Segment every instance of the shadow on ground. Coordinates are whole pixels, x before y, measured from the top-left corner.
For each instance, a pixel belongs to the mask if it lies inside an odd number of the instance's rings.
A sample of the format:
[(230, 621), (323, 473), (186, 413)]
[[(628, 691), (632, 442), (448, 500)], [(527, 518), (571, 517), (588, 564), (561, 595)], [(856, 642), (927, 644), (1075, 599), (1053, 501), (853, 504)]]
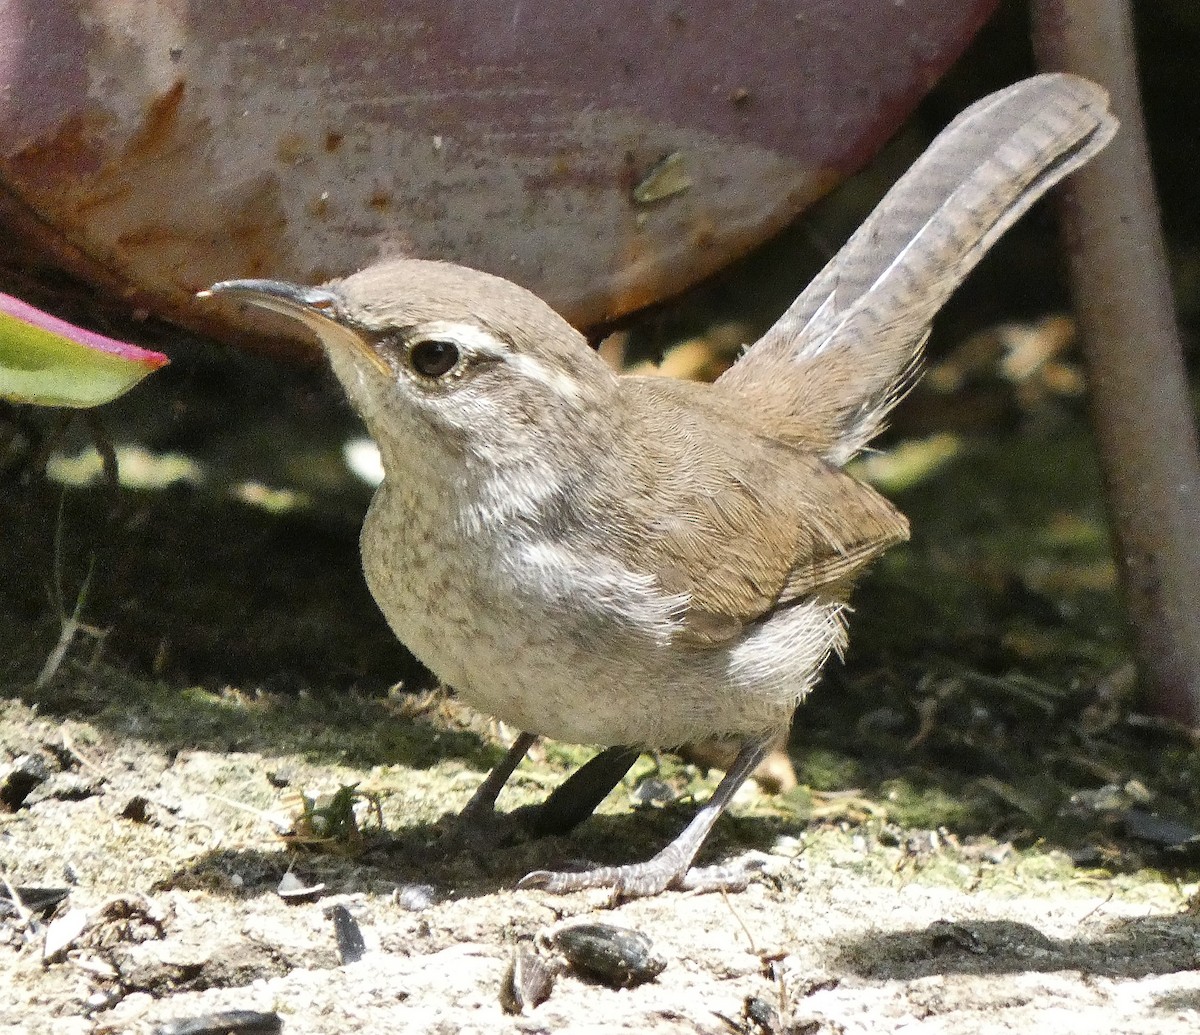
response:
[(834, 964), (867, 979), (886, 978), (906, 981), (932, 975), (963, 974), (977, 975), (1067, 971), (1114, 978), (1134, 978), (1192, 970), (1197, 967), (1196, 940), (1200, 933), (1200, 918), (1186, 914), (1123, 919), (1108, 923), (1100, 933), (1064, 939), (1051, 938), (1032, 926), (1014, 921), (974, 921), (964, 924), (939, 921), (923, 929), (898, 930), (860, 938), (844, 946)]

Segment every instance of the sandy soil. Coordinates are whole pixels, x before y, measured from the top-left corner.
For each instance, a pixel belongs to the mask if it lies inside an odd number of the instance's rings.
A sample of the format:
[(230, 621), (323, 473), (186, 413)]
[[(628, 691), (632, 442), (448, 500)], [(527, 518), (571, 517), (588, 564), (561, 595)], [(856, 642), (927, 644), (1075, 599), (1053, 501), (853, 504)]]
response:
[[(0, 817), (0, 861), (9, 884), (69, 888), (65, 909), (88, 911), (88, 924), (54, 963), (43, 960), (45, 935), (9, 916), (0, 948), (0, 1030), (18, 1032), (149, 1032), (169, 1020), (229, 1010), (277, 1012), (286, 1032), (895, 1032), (1193, 1032), (1200, 1021), (1200, 925), (1191, 888), (1151, 875), (1100, 878), (1075, 870), (1058, 852), (1015, 852), (984, 838), (968, 843), (929, 831), (898, 831), (889, 823), (827, 820), (788, 830), (777, 807), (753, 788), (742, 796), (714, 849), (717, 855), (740, 852), (738, 841), (756, 843), (765, 870), (744, 893), (726, 896), (671, 894), (613, 907), (596, 892), (560, 898), (510, 890), (516, 876), (537, 860), (621, 855), (635, 823), (667, 830), (682, 818), (632, 815), (625, 800), (570, 839), (527, 844), (495, 853), (487, 874), (469, 857), (414, 863), (434, 827), (420, 821), (445, 780), (465, 800), (473, 774), (462, 766), (380, 766), (370, 772), (257, 750), (162, 750), (156, 743), (154, 700), (128, 714), (126, 730), (103, 730), (81, 719), (46, 720), (16, 701), (0, 711), (0, 740), (9, 759), (40, 758), (46, 774), (16, 811)], [(282, 843), (271, 820), (285, 827), (295, 788), (346, 785), (365, 776), (368, 788), (381, 793), (390, 837), (368, 832), (366, 848), (351, 854), (297, 850)], [(576, 974), (538, 936), (567, 920), (585, 917), (642, 931), (668, 963), (656, 980), (617, 990)], [(547, 1001), (514, 1017), (501, 1009), (501, 983), (517, 946), (525, 946), (561, 969)], [(342, 904), (361, 928), (366, 950), (359, 961), (342, 965), (331, 910)], [(327, 888), (318, 900), (288, 904), (275, 890), (285, 871)], [(250, 729), (264, 704), (230, 699), (224, 703)], [(519, 796), (533, 796), (542, 782), (535, 764), (519, 783)], [(300, 740), (320, 715), (308, 714), (296, 728)]]

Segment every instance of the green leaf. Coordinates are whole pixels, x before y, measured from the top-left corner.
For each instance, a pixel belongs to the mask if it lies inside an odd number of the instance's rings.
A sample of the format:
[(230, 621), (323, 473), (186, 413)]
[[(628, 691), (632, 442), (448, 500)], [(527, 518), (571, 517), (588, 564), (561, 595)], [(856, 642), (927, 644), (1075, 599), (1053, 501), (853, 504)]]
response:
[(63, 407), (91, 407), (105, 403), (125, 393), (149, 373), (169, 362), (167, 357), (75, 326), (0, 292), (0, 396), (14, 402)]

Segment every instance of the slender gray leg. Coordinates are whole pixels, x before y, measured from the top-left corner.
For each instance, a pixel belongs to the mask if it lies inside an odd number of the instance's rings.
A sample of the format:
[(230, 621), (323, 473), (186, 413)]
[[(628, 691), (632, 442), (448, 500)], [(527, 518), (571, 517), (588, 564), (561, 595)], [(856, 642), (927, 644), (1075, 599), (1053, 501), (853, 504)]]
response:
[(531, 807), (529, 817), (525, 822), (530, 833), (537, 837), (565, 834), (591, 815), (595, 809), (622, 779), (641, 754), (640, 749), (618, 746), (603, 750), (578, 769), (551, 793), (543, 803)]
[(515, 741), (499, 764), (490, 771), (458, 816), (459, 825), (478, 826), (486, 822), (488, 818), (494, 814), (496, 801), (508, 779), (536, 741), (538, 735), (522, 732)]
[(457, 818), (453, 826), (438, 842), (438, 851), (450, 851), (469, 844), (478, 849), (490, 847), (511, 835), (513, 825), (505, 820), (516, 819), (535, 837), (566, 833), (589, 816), (621, 779), (640, 755), (640, 750), (623, 747), (609, 748), (599, 753), (566, 780), (541, 804), (524, 807), (507, 817), (497, 816), (495, 804), (506, 782), (537, 739), (536, 735), (522, 732), (499, 764), (491, 770)]
[(519, 882), (518, 887), (540, 889), (558, 894), (594, 888), (611, 888), (618, 898), (649, 897), (669, 888), (684, 890), (708, 890), (744, 886), (747, 874), (735, 867), (723, 866), (692, 869), (691, 864), (715, 823), (738, 789), (763, 758), (771, 738), (767, 737), (746, 742), (710, 799), (675, 840), (647, 862), (613, 867), (604, 867), (578, 873), (541, 871), (530, 873)]
[(434, 857), (443, 858), (466, 848), (479, 852), (487, 852), (502, 842), (511, 830), (511, 825), (496, 814), (495, 803), (506, 782), (537, 739), (536, 735), (522, 732), (501, 761), (489, 772), (466, 805), (432, 847)]

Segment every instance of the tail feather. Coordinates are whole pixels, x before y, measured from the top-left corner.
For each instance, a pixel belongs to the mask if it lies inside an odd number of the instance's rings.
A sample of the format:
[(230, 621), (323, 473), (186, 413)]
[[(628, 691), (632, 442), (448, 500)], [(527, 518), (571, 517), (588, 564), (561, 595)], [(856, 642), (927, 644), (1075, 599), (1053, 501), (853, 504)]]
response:
[(878, 433), (887, 414), (915, 379), (932, 318), (1002, 233), (1054, 184), (1090, 159), (1113, 136), (1118, 122), (1108, 113), (1106, 91), (1086, 80), (1062, 73), (1032, 77), (982, 99), (955, 119), (882, 200), (873, 213), (782, 316), (717, 383), (736, 392), (752, 384), (756, 400), (765, 398), (764, 416), (774, 432), (841, 465)]

